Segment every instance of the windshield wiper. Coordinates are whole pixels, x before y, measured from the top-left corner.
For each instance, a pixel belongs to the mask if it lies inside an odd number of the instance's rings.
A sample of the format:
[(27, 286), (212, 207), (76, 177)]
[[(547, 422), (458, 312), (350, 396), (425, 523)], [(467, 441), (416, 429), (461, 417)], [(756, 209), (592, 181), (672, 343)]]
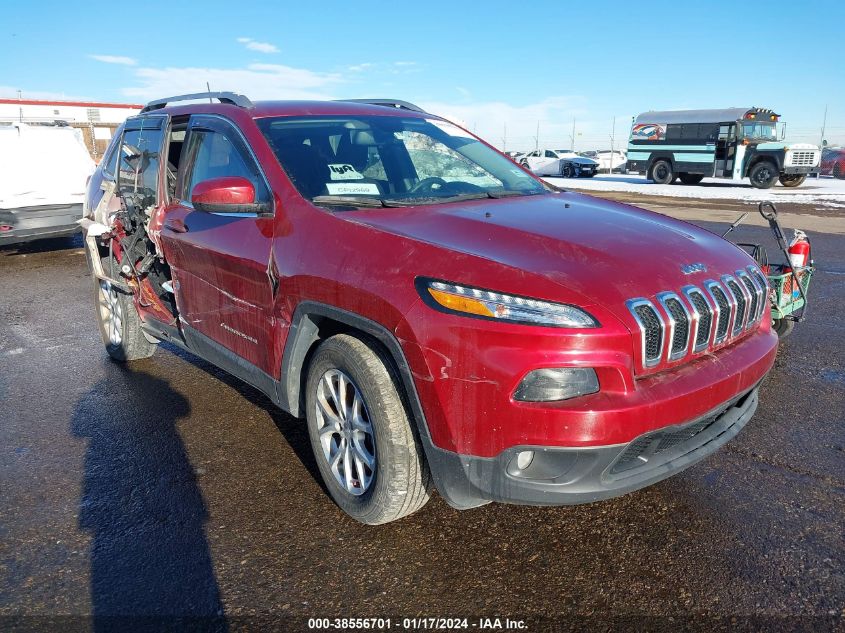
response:
[(319, 195), (312, 198), (311, 202), (316, 205), (339, 206), (366, 207), (385, 207), (394, 206), (381, 198), (366, 196), (350, 196), (328, 195)]

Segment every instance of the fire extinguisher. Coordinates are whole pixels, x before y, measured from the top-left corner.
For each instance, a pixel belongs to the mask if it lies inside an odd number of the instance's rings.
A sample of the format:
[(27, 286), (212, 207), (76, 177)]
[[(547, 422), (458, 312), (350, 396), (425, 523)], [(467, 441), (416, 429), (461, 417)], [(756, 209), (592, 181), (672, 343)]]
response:
[(789, 244), (788, 250), (790, 265), (796, 269), (808, 266), (810, 258), (810, 244), (806, 235), (803, 231), (795, 229), (793, 238)]
[[(789, 261), (790, 265), (796, 272), (799, 279), (801, 275), (801, 269), (809, 265), (811, 250), (809, 240), (804, 232), (796, 229), (792, 239), (788, 247)], [(790, 283), (792, 298), (794, 300), (798, 299), (800, 295), (800, 291), (797, 283)], [(797, 277), (793, 277), (792, 281), (794, 282)]]

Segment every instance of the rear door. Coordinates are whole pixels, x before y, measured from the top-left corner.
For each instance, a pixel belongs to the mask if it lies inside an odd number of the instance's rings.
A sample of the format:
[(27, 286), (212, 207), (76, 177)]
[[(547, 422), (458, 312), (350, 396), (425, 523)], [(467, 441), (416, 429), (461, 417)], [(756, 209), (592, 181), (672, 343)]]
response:
[(273, 209), (273, 196), (258, 162), (241, 133), (233, 123), (221, 117), (211, 115), (191, 116), (180, 165), (174, 202), (164, 210), (161, 220), (161, 241), (175, 280), (176, 303), (187, 339), (197, 347), (207, 347), (215, 343), (268, 373), (272, 373), (269, 339), (274, 293), (273, 277), (269, 274), (273, 233), (273, 213), (218, 213), (196, 210), (191, 203), (191, 192), (197, 184), (210, 179), (231, 176), (243, 177), (251, 181), (256, 191), (256, 202), (267, 202)]

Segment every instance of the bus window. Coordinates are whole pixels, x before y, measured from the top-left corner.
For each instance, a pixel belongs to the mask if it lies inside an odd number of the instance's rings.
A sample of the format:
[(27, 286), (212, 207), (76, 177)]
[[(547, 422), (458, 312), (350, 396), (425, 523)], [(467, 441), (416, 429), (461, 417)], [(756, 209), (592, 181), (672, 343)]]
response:
[(681, 139), (681, 132), (682, 126), (678, 124), (668, 124), (666, 131), (666, 140), (676, 140)]
[(775, 123), (763, 122), (746, 122), (742, 124), (742, 134), (744, 138), (773, 141), (777, 140), (776, 128)]

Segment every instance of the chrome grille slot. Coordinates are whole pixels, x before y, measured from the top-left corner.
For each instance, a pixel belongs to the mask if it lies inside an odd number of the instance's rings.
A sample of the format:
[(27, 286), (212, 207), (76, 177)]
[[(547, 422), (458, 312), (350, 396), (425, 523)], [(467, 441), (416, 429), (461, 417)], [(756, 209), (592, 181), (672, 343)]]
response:
[(735, 279), (728, 275), (721, 277), (734, 299), (736, 307), (732, 330), (732, 336), (736, 336), (741, 333), (745, 325), (746, 317), (747, 300), (745, 294)]
[(748, 316), (746, 322), (746, 329), (756, 321), (759, 315), (760, 296), (761, 294), (758, 287), (744, 271), (737, 271), (737, 277), (744, 285), (750, 299), (750, 305), (748, 311)]
[(731, 304), (727, 296), (716, 281), (705, 282), (707, 288), (716, 307), (716, 331), (714, 339), (715, 344), (721, 343), (727, 336), (729, 328), (732, 309)]
[(710, 335), (713, 323), (713, 312), (703, 294), (699, 289), (693, 286), (687, 286), (683, 290), (693, 308), (697, 321), (694, 332), (694, 337), (693, 352), (699, 352), (706, 348), (710, 339)]
[(650, 367), (659, 363), (663, 352), (664, 326), (662, 319), (653, 304), (645, 299), (634, 299), (627, 302), (628, 307), (638, 324), (641, 332), (641, 350), (644, 367)]
[(665, 310), (669, 319), (669, 331), (667, 338), (669, 345), (668, 360), (677, 360), (683, 357), (687, 351), (689, 340), (691, 318), (689, 313), (677, 295), (670, 292), (666, 292), (656, 295)]
[(793, 151), (791, 154), (791, 165), (796, 166), (814, 166), (816, 154), (814, 151)]
[(755, 267), (749, 265), (748, 269), (752, 277), (757, 283), (761, 292), (761, 298), (759, 306), (759, 313), (758, 318), (762, 318), (768, 306), (768, 302), (769, 288), (767, 278)]

